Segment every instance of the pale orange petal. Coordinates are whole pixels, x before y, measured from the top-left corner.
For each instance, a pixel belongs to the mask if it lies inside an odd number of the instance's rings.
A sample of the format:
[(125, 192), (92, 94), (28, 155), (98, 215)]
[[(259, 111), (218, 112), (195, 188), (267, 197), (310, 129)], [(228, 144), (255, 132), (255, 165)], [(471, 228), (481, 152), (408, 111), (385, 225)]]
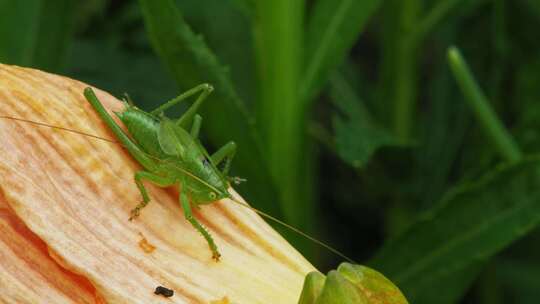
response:
[(21, 304), (28, 303), (96, 303), (95, 290), (89, 281), (62, 268), (49, 256), (46, 245), (25, 226), (9, 209), (3, 196), (0, 195), (0, 302)]
[[(89, 279), (108, 303), (205, 303), (226, 298), (233, 303), (297, 303), (305, 274), (315, 269), (308, 262), (252, 211), (226, 200), (202, 207), (195, 215), (212, 233), (222, 254), (221, 262), (213, 261), (206, 242), (184, 219), (176, 191), (148, 186), (153, 200), (136, 221), (128, 222), (129, 212), (141, 199), (133, 179), (134, 172), (139, 168), (138, 164), (118, 145), (63, 131), (2, 119), (0, 123), (0, 154), (0, 186), (9, 205), (28, 227), (48, 245), (56, 261), (68, 269)], [(7, 115), (69, 128), (113, 139), (112, 135), (83, 97), (82, 92), (86, 85), (76, 81), (30, 69), (0, 65), (0, 115)], [(98, 97), (110, 110), (121, 110), (122, 104), (106, 93), (97, 90)], [(158, 285), (173, 289), (175, 296), (167, 299), (152, 293)], [(143, 238), (156, 249), (149, 252), (139, 245)]]

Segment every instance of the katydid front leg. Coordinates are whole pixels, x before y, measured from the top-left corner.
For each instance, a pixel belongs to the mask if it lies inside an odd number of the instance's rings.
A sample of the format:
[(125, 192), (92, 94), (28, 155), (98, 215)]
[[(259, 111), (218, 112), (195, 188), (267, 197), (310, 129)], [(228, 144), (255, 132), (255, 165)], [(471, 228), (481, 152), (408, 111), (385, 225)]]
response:
[[(225, 165), (223, 167), (222, 174), (226, 176), (227, 175), (233, 158), (234, 158), (237, 148), (236, 143), (231, 141), (226, 144), (216, 151), (211, 157), (213, 163), (217, 166), (223, 161), (225, 161)], [(190, 135), (194, 138), (198, 138), (198, 137), (202, 122), (202, 118), (199, 114), (195, 114), (193, 118), (193, 123), (191, 128)]]
[(138, 188), (143, 198), (143, 201), (137, 205), (134, 209), (132, 209), (130, 213), (131, 215), (129, 219), (130, 221), (139, 216), (142, 209), (149, 203), (150, 199), (146, 189), (142, 181), (147, 180), (161, 187), (168, 187), (174, 185), (176, 181), (174, 178), (170, 178), (164, 177), (142, 170), (135, 173), (135, 181)]
[(226, 144), (213, 154), (212, 154), (211, 158), (213, 163), (217, 166), (222, 162), (225, 161), (225, 163), (223, 167), (222, 174), (226, 176), (228, 173), (232, 159), (233, 159), (236, 152), (237, 147), (235, 142), (231, 141)]
[(217, 249), (217, 247), (212, 237), (209, 232), (205, 229), (203, 225), (199, 223), (197, 219), (193, 215), (190, 202), (186, 193), (185, 192), (185, 187), (180, 185), (181, 192), (179, 197), (181, 205), (184, 211), (185, 218), (190, 222), (195, 229), (199, 231), (206, 240), (212, 253), (212, 257), (215, 261), (219, 261), (221, 255)]

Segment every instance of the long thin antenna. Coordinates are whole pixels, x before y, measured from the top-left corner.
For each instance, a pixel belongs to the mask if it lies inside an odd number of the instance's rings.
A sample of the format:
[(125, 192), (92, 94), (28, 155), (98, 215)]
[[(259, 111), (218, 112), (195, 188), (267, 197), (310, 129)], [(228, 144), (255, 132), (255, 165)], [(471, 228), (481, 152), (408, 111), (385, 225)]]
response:
[[(285, 227), (321, 246), (340, 257), (343, 258), (349, 262), (357, 264), (355, 261), (340, 252), (329, 245), (303, 232), (297, 228), (289, 224), (251, 206), (232, 197), (229, 192), (229, 199), (239, 205), (249, 209), (260, 215)], [(38, 122), (26, 119), (8, 116), (4, 115), (0, 115), (0, 118), (8, 119), (32, 124), (73, 133), (112, 143), (119, 144), (123, 146), (120, 142), (84, 132), (40, 122)], [(177, 168), (196, 180), (197, 180), (214, 191), (219, 192), (220, 191), (203, 180), (182, 168), (176, 167)], [(148, 155), (152, 157), (154, 156)]]
[(303, 232), (297, 228), (288, 224), (283, 221), (276, 218), (245, 203), (237, 200), (231, 197), (229, 199), (234, 202), (240, 205), (253, 211), (262, 216), (282, 225), (287, 228), (312, 241), (317, 244), (325, 248), (340, 257), (343, 258), (349, 262), (354, 264), (358, 264), (353, 260), (337, 250), (323, 242)]
[(52, 125), (45, 123), (29, 120), (21, 118), (13, 117), (4, 115), (0, 115), (0, 118), (13, 120), (32, 124), (40, 126), (47, 127), (54, 129), (56, 129), (73, 133), (105, 141), (112, 143), (115, 143), (120, 144), (117, 141), (105, 138), (95, 135), (71, 129), (64, 127)]

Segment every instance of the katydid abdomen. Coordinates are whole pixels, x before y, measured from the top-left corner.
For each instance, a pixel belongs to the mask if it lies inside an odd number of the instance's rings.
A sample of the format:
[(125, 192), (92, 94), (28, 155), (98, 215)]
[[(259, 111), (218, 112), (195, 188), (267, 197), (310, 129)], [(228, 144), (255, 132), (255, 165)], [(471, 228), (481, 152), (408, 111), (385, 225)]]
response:
[(157, 158), (162, 158), (166, 156), (162, 149), (160, 148), (157, 135), (158, 133), (159, 121), (155, 118), (140, 110), (130, 106), (126, 106), (124, 110), (120, 112), (115, 112), (116, 116), (123, 122), (132, 138), (137, 142), (143, 151)]

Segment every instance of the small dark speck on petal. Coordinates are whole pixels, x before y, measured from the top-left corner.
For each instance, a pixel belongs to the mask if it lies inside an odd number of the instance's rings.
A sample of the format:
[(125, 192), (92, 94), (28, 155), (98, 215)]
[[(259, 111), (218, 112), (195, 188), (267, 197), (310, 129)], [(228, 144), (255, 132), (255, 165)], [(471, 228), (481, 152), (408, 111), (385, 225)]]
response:
[(174, 295), (174, 291), (172, 289), (168, 289), (168, 288), (161, 286), (157, 286), (154, 292), (154, 294), (159, 295), (161, 295), (165, 297), (171, 297)]

